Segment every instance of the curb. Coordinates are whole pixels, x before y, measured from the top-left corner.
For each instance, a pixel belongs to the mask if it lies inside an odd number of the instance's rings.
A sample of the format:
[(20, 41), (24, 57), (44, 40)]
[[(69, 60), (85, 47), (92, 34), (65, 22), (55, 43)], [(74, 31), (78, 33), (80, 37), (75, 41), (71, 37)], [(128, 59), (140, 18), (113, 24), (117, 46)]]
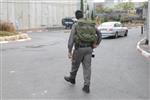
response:
[(40, 29), (33, 29), (25, 30), (26, 33), (39, 32), (45, 32), (58, 30), (63, 30), (65, 28), (61, 27), (46, 27), (48, 28)]
[(30, 40), (32, 39), (26, 34), (25, 33), (21, 34), (12, 36), (1, 37), (2, 41), (1, 39), (0, 44), (9, 43), (14, 42), (18, 42)]
[(15, 42), (20, 42), (24, 41), (31, 40), (31, 38), (26, 38), (28, 39), (22, 39), (14, 41), (1, 41), (0, 44), (10, 43)]
[(146, 38), (142, 39), (137, 43), (137, 49), (142, 55), (143, 56), (149, 59), (150, 61), (150, 53), (144, 50), (140, 47), (141, 42), (143, 42)]
[[(51, 31), (50, 30), (35, 30), (37, 31), (33, 30), (35, 31), (24, 31), (27, 33), (40, 32), (38, 33), (43, 32), (49, 32)], [(66, 33), (66, 32), (70, 32), (70, 30), (64, 29), (60, 29), (63, 31)], [(52, 31), (54, 32), (59, 31), (61, 30), (51, 30)]]
[(32, 31), (26, 31), (26, 33), (38, 32), (48, 32), (48, 30), (36, 30)]

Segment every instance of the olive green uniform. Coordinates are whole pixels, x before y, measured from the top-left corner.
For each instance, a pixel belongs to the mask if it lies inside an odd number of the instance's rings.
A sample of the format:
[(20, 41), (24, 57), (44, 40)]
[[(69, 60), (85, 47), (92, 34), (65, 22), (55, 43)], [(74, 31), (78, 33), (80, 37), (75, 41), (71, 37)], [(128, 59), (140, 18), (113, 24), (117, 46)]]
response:
[[(77, 23), (75, 23), (72, 27), (71, 33), (68, 41), (68, 47), (69, 53), (71, 53), (74, 46), (75, 49), (73, 50), (72, 65), (70, 74), (70, 78), (75, 79), (76, 77), (77, 72), (81, 63), (82, 63), (83, 68), (84, 84), (84, 85), (88, 85), (88, 86), (90, 85), (91, 73), (91, 62), (93, 49), (91, 45), (85, 44), (78, 46), (75, 44), (74, 39), (76, 33), (77, 35), (76, 30)], [(98, 46), (101, 40), (101, 35), (97, 29), (95, 27), (96, 31), (97, 37), (98, 38), (97, 43)]]

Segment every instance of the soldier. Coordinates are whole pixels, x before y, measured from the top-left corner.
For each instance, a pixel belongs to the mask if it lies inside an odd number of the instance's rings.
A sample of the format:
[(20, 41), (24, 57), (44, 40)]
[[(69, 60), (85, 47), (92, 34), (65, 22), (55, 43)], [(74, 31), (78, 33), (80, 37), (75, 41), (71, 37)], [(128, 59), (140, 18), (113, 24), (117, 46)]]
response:
[[(68, 82), (75, 84), (75, 80), (80, 63), (82, 63), (83, 67), (84, 83), (84, 87), (81, 89), (85, 92), (88, 93), (90, 92), (90, 88), (91, 70), (91, 60), (92, 56), (93, 48), (96, 48), (99, 44), (101, 40), (101, 35), (97, 29), (95, 28), (95, 24), (91, 23), (90, 22), (83, 19), (83, 15), (82, 11), (78, 10), (75, 13), (75, 15), (78, 21), (72, 27), (72, 28), (68, 43), (68, 56), (71, 60), (72, 58), (72, 66), (70, 74), (70, 76), (65, 76), (64, 79)], [(72, 51), (73, 45), (75, 49)], [(73, 51), (73, 54), (72, 52)]]

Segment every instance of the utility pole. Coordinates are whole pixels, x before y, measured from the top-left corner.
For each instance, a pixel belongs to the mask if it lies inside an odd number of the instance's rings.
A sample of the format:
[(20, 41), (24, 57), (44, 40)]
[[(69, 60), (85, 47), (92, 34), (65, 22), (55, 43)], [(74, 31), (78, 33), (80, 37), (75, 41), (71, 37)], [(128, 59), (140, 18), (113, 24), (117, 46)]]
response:
[(148, 11), (149, 7), (148, 4), (149, 6), (149, 0), (148, 3), (146, 7), (145, 6), (146, 11), (146, 15), (145, 26), (146, 38), (145, 44), (148, 45), (149, 43), (149, 9)]

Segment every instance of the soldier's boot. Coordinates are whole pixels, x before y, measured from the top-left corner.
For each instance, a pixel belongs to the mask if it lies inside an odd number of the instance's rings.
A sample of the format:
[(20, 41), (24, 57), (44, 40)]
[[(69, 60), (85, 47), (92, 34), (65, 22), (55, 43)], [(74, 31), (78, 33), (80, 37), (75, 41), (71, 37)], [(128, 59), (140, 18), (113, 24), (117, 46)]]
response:
[(64, 78), (66, 81), (72, 83), (70, 84), (75, 84), (75, 79), (74, 79), (69, 76), (70, 77), (66, 76)]
[(90, 89), (88, 85), (83, 85), (85, 86), (81, 89), (86, 93), (89, 93), (90, 91)]

